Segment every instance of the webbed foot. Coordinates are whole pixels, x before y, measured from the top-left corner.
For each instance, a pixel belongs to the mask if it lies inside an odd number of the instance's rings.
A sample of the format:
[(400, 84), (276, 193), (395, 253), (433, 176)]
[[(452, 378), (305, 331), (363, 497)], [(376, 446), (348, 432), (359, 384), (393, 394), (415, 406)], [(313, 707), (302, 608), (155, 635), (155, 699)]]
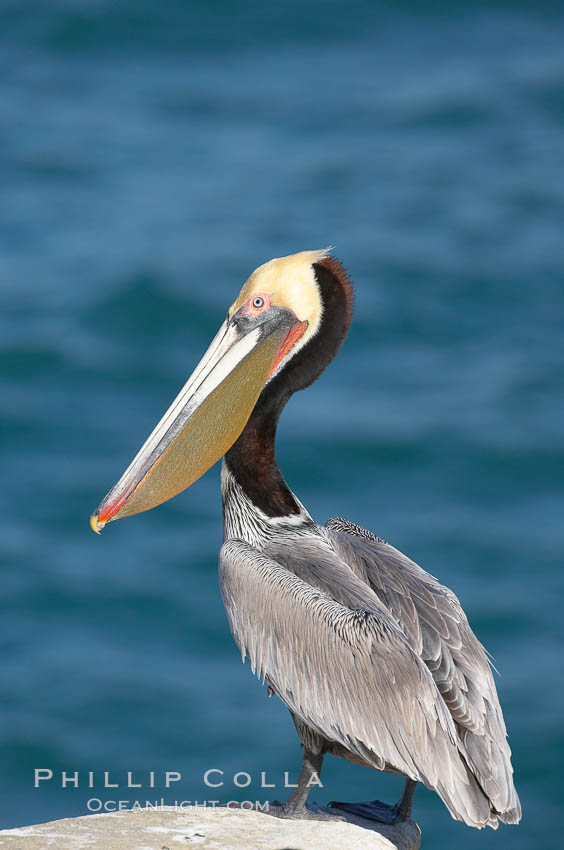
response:
[(356, 815), (366, 819), (389, 825), (399, 822), (405, 817), (400, 810), (399, 804), (392, 806), (377, 800), (369, 802), (350, 803), (337, 801), (330, 801), (329, 807)]
[(291, 819), (342, 822), (347, 819), (337, 812), (334, 812), (327, 807), (320, 806), (312, 803), (301, 807), (297, 807), (275, 800), (271, 802), (258, 803), (251, 806), (247, 803), (243, 803), (229, 802), (229, 808), (240, 808), (257, 811), (261, 813), (284, 819)]

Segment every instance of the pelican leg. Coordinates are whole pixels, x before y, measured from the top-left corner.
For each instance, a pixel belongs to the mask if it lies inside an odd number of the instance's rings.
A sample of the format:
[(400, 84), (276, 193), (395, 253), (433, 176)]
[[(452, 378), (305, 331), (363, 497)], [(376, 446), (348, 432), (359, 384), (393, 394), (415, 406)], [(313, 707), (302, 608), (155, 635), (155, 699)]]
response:
[[(283, 804), (274, 803), (271, 809), (279, 809), (270, 813), (279, 817), (294, 818), (307, 818), (314, 814), (318, 820), (320, 813), (306, 808), (306, 802), (311, 789), (311, 778), (320, 776), (323, 759), (323, 754), (315, 754), (304, 748), (303, 762), (297, 785), (293, 790), (287, 802)], [(328, 813), (324, 813), (323, 819), (329, 820), (332, 816)]]
[[(316, 754), (304, 748), (304, 752), (302, 766), (297, 784), (286, 803), (282, 803), (276, 800), (268, 804), (268, 808), (264, 806), (256, 807), (258, 811), (280, 818), (320, 820), (325, 821), (345, 821), (344, 817), (338, 813), (330, 811), (327, 807), (318, 806), (314, 804), (305, 804), (313, 784), (318, 784), (313, 781), (320, 776), (323, 759), (323, 754)], [(229, 807), (236, 808), (236, 804), (231, 803)]]
[(407, 777), (400, 801), (392, 806), (377, 800), (364, 803), (351, 803), (332, 801), (328, 806), (371, 820), (387, 824), (395, 824), (410, 818), (413, 798), (417, 782)]
[(331, 821), (342, 821), (346, 819), (337, 813), (333, 813), (326, 808), (312, 804), (306, 804), (313, 783), (312, 780), (320, 777), (323, 760), (323, 753), (316, 754), (304, 747), (303, 761), (297, 785), (293, 790), (287, 802), (282, 804), (275, 800), (270, 806), (268, 813), (279, 818), (304, 819)]
[(402, 795), (399, 802), (396, 804), (397, 814), (396, 820), (401, 821), (408, 820), (411, 816), (411, 812), (414, 795), (417, 786), (417, 782), (407, 777)]

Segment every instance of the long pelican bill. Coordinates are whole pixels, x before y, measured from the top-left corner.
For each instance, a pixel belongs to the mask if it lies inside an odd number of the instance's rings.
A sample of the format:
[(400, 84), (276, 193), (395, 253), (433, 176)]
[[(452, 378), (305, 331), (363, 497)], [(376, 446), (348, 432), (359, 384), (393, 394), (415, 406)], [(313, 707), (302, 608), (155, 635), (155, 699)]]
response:
[(170, 499), (191, 485), (227, 452), (241, 434), (264, 386), (292, 345), (303, 335), (308, 323), (299, 321), (290, 308), (271, 306), (268, 299), (260, 312), (246, 304), (225, 321), (192, 375), (120, 479), (108, 493), (90, 518), (91, 528), (98, 533), (108, 522), (148, 510)]

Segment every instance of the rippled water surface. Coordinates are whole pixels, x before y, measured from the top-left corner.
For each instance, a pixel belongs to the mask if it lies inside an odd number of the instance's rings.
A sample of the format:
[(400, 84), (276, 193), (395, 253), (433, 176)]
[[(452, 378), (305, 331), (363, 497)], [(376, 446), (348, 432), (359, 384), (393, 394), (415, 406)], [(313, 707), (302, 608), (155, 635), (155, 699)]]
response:
[[(354, 519), (396, 544), (458, 593), (479, 636), (495, 657), (524, 815), (522, 826), (480, 833), (453, 822), (436, 794), (418, 790), (415, 809), (426, 847), (556, 849), (561, 831), (560, 761), (564, 758), (562, 656), (564, 205), (564, 18), (560, 7), (525, 3), (381, 5), (374, 3), (259, 3), (4, 2), (0, 32), (0, 363), (2, 426), (0, 797), (2, 827), (85, 813), (88, 799), (230, 800), (284, 796), (284, 770), (296, 778), (301, 754), (290, 718), (241, 665), (221, 605), (216, 572), (221, 535), (218, 466), (178, 499), (94, 536), (87, 525), (90, 512), (125, 467), (200, 356), (249, 271), (270, 257), (334, 243), (356, 284), (356, 318), (343, 352), (318, 384), (292, 400), (280, 423), (279, 460), (290, 485), (321, 522), (335, 513)], [(318, 800), (395, 798), (402, 782), (329, 758)], [(202, 774), (211, 767), (226, 771), (223, 788), (206, 789)], [(33, 789), (33, 768), (53, 769), (53, 780)], [(79, 789), (61, 788), (62, 771), (79, 771)], [(251, 787), (237, 790), (231, 779), (238, 770), (252, 774)], [(165, 770), (181, 772), (183, 781), (166, 791)], [(122, 787), (104, 790), (103, 770)], [(277, 791), (260, 790), (261, 770)], [(127, 790), (127, 770), (144, 788)]]

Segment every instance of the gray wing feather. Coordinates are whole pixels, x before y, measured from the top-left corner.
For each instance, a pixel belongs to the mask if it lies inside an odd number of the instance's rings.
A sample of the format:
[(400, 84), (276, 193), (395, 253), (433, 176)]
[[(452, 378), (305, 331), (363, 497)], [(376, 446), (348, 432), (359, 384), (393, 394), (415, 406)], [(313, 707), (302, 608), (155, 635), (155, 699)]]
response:
[[(220, 585), (231, 629), (244, 658), (249, 657), (254, 674), (268, 682), (293, 713), (321, 736), (340, 744), (380, 770), (388, 765), (438, 791), (453, 816), (479, 827), (491, 821), (489, 803), (459, 754), (455, 726), (428, 669), (410, 647), (404, 635), (369, 588), (364, 584), (365, 605), (361, 608), (348, 607), (332, 597), (345, 595), (344, 587), (335, 582), (335, 595), (320, 590), (286, 567), (240, 540), (227, 540), (220, 552)], [(285, 545), (286, 559), (291, 560), (288, 549), (300, 548), (299, 541)], [(354, 599), (356, 577), (348, 570)], [(296, 553), (297, 561), (304, 561), (303, 553)]]
[(505, 822), (518, 822), (521, 815), (521, 806), (514, 786), (510, 752), (504, 720), (486, 651), (471, 630), (466, 616), (455, 594), (399, 551), (368, 531), (341, 518), (332, 518), (327, 524), (335, 550), (359, 577), (372, 588), (403, 632), (412, 648), (426, 664), (455, 722), (462, 754), (491, 802), (494, 812)]

